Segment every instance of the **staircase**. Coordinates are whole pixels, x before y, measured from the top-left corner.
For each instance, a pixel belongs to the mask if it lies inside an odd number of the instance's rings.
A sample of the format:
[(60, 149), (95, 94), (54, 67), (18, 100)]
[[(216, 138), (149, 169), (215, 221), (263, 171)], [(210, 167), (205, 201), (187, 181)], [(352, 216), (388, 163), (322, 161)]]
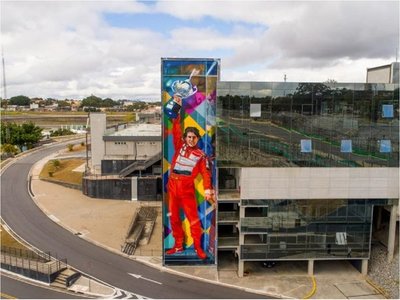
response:
[(51, 284), (52, 287), (65, 288), (71, 286), (81, 275), (80, 273), (75, 271), (71, 269), (66, 269), (64, 270), (58, 274), (54, 281)]
[(125, 238), (125, 242), (121, 249), (123, 253), (130, 255), (134, 254), (139, 243), (141, 244), (147, 244), (151, 236), (157, 216), (157, 211), (155, 207), (147, 207), (143, 206), (138, 209), (135, 214)]
[(161, 159), (162, 155), (162, 153), (160, 152), (146, 160), (139, 160), (135, 161), (131, 164), (123, 169), (119, 172), (119, 176), (120, 178), (128, 176), (131, 173), (135, 171), (141, 171), (145, 170), (152, 165)]
[(128, 255), (133, 255), (136, 249), (137, 245), (137, 243), (125, 242), (123, 246), (122, 252)]

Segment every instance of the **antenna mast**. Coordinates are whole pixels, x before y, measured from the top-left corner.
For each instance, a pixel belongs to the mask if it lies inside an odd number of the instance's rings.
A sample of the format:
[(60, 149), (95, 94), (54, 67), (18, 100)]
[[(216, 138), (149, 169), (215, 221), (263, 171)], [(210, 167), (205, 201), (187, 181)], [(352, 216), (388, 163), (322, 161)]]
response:
[(3, 45), (2, 48), (2, 61), (3, 77), (3, 87), (4, 93), (3, 91), (4, 97), (5, 102), (6, 100), (5, 105), (5, 109), (7, 109), (7, 100), (6, 83), (5, 66), (4, 54)]

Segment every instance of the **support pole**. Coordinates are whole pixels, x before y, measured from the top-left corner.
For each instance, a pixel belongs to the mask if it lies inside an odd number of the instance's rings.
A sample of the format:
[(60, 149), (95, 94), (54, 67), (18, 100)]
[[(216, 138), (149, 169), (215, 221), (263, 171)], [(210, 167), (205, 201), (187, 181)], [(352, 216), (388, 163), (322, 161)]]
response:
[(365, 276), (367, 275), (368, 271), (368, 259), (363, 259), (362, 261), (361, 270), (361, 274)]
[(242, 278), (244, 275), (244, 261), (241, 260), (239, 256), (238, 267), (238, 277)]
[(387, 259), (389, 263), (393, 260), (395, 247), (396, 231), (396, 222), (397, 217), (398, 205), (394, 205), (391, 207), (390, 220), (389, 225), (388, 244), (388, 250)]
[(312, 259), (308, 260), (308, 274), (309, 276), (313, 276), (314, 274), (314, 261), (315, 260)]

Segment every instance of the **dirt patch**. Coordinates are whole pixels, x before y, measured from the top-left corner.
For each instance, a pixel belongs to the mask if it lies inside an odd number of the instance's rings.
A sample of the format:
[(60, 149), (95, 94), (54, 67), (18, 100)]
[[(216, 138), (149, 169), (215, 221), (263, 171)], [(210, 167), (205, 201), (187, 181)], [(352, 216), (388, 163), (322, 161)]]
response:
[(48, 161), (44, 166), (40, 173), (39, 178), (42, 179), (59, 181), (71, 184), (80, 185), (82, 180), (83, 173), (74, 171), (73, 170), (85, 163), (84, 159), (75, 158), (71, 159), (56, 159)]
[(26, 250), (30, 250), (18, 241), (1, 225), (0, 226), (1, 245), (3, 247), (5, 247), (3, 246), (12, 248)]

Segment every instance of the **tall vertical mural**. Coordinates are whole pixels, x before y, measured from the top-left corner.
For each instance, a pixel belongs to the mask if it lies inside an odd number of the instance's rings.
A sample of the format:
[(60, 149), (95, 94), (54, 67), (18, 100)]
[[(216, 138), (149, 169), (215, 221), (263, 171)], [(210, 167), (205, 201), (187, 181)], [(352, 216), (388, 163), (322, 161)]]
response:
[(163, 216), (164, 232), (163, 236), (164, 264), (214, 264), (216, 252), (216, 199), (215, 195), (216, 181), (215, 161), (216, 89), (219, 73), (220, 59), (177, 59), (163, 58), (161, 66), (161, 80), (163, 115)]

